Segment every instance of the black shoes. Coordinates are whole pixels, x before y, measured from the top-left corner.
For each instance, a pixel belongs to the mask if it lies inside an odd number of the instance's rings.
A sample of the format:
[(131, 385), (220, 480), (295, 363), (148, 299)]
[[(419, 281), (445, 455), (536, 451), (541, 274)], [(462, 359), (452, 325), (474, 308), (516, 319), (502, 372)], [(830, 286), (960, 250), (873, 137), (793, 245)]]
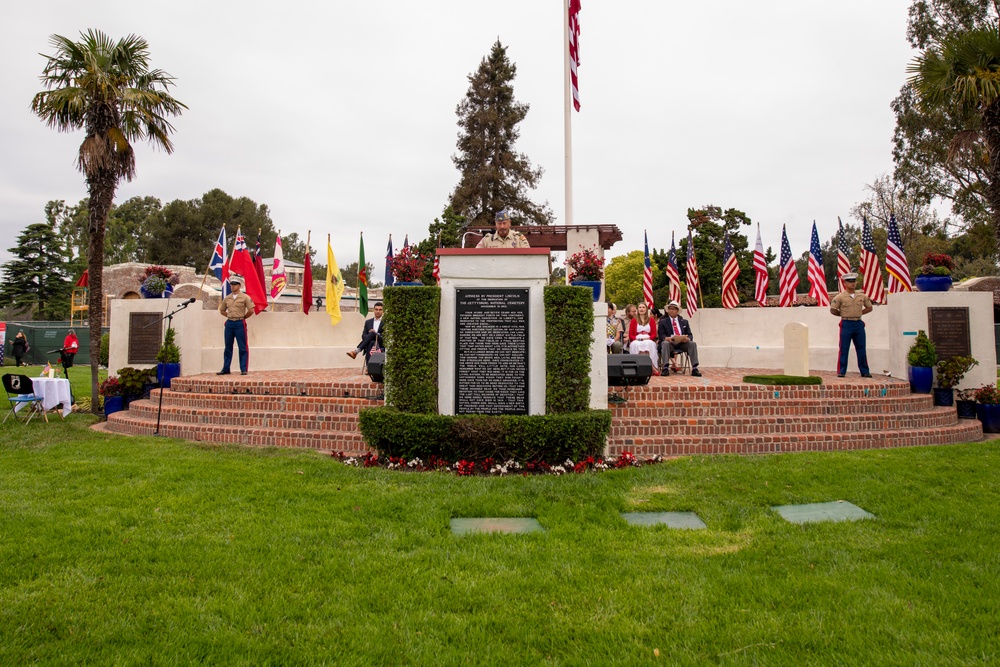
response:
[(693, 368), (691, 372), (691, 376), (694, 377), (702, 377), (702, 374), (697, 368)]
[(247, 375), (247, 371), (241, 371), (240, 375), (245, 376)]
[(216, 373), (218, 374), (216, 375), (228, 375), (231, 373), (228, 371), (221, 371)]
[(840, 378), (844, 378), (845, 376), (845, 374), (837, 374), (837, 377)]
[(872, 378), (872, 375), (870, 374), (862, 374), (861, 377), (864, 378)]

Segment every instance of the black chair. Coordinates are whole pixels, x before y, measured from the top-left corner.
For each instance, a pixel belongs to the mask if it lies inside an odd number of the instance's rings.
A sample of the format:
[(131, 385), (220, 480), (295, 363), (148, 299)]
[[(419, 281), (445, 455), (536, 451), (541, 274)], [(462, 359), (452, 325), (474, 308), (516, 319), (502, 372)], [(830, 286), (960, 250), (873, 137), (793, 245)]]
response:
[(42, 399), (34, 394), (32, 379), (26, 375), (7, 374), (2, 377), (3, 385), (12, 408), (5, 417), (3, 423), (12, 415), (19, 419), (18, 408), (26, 404), (30, 405), (27, 416), (22, 421), (26, 425), (39, 411), (48, 423), (47, 416), (42, 406)]

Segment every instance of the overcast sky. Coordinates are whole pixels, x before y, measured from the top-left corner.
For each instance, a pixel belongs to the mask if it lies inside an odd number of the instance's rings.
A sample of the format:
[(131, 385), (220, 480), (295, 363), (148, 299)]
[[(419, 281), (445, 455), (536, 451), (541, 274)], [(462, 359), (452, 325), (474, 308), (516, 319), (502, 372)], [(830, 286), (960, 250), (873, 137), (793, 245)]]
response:
[[(61, 134), (48, 128), (29, 111), (53, 33), (76, 38), (83, 29), (101, 29), (117, 39), (134, 32), (149, 40), (152, 64), (177, 78), (173, 94), (190, 108), (175, 121), (175, 152), (171, 156), (143, 145), (137, 151), (137, 179), (119, 187), (115, 202), (148, 194), (163, 201), (197, 198), (213, 187), (269, 206), (276, 228), (321, 240), (329, 233), (340, 266), (357, 260), (359, 231), (380, 278), (386, 238), (420, 240), (460, 178), (451, 160), (457, 136), (455, 109), (468, 87), (468, 78), (499, 37), (516, 66), (515, 97), (531, 106), (517, 147), (546, 172), (533, 198), (551, 204), (559, 224), (564, 224), (562, 0), (435, 0), (235, 2), (176, 0), (169, 3), (53, 0), (39, 3), (8, 3), (3, 12), (0, 64), (0, 262), (26, 225), (44, 220), (44, 203), (57, 198), (74, 204), (88, 194), (74, 161), (83, 133)], [(572, 114), (575, 224), (617, 224), (625, 237), (608, 253), (613, 256), (641, 248), (645, 228), (652, 248), (670, 247), (670, 234), (686, 235), (686, 209), (707, 204), (739, 208), (761, 225), (764, 244), (779, 251), (781, 224), (787, 224), (793, 254), (806, 252), (813, 219), (826, 240), (879, 173), (892, 171), (891, 138), (895, 120), (890, 108), (914, 54), (904, 39), (908, 0), (842, 0), (838, 2), (717, 0), (695, 3), (672, 0), (582, 0), (579, 77), (583, 111)]]

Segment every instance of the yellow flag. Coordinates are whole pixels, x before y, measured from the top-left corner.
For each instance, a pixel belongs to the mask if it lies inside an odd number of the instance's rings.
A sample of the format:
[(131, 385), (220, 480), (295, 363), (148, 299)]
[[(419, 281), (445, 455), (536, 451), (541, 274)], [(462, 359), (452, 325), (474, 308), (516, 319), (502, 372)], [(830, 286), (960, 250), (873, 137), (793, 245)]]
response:
[(335, 258), (330, 242), (330, 238), (328, 234), (327, 263), (326, 286), (326, 311), (330, 316), (332, 325), (335, 325), (341, 321), (342, 317), (340, 305), (340, 300), (345, 287), (342, 275)]

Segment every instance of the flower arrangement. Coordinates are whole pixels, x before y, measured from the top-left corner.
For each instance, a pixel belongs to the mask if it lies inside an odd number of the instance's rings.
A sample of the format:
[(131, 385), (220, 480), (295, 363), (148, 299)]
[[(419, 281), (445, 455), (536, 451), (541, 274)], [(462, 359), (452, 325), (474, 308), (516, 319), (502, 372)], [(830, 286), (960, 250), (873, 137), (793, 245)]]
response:
[(925, 256), (923, 264), (918, 271), (922, 275), (931, 275), (950, 276), (955, 269), (955, 265), (953, 259), (947, 254), (929, 253)]
[(453, 462), (432, 455), (428, 461), (417, 458), (407, 460), (405, 457), (381, 457), (375, 452), (370, 452), (360, 457), (349, 457), (342, 452), (336, 452), (331, 455), (346, 465), (365, 468), (382, 467), (391, 470), (422, 472), (438, 471), (449, 472), (459, 476), (488, 475), (493, 476), (541, 474), (562, 475), (572, 473), (580, 474), (590, 471), (602, 471), (660, 463), (663, 459), (659, 455), (642, 461), (627, 451), (615, 458), (605, 458), (601, 456), (590, 456), (575, 462), (568, 459), (560, 464), (553, 464), (543, 461), (529, 461), (522, 464), (512, 459), (503, 462), (488, 458), (481, 461), (460, 460)]
[(907, 363), (912, 367), (934, 367), (937, 363), (937, 355), (934, 343), (930, 340), (924, 330), (919, 330), (916, 340), (910, 348), (907, 355)]
[(976, 402), (982, 405), (1000, 405), (1000, 391), (995, 384), (993, 385), (985, 385), (976, 390), (974, 395)]
[(974, 358), (970, 356), (956, 356), (949, 359), (941, 360), (937, 366), (937, 381), (940, 388), (948, 389), (956, 387), (961, 381), (969, 370), (978, 365), (978, 361)]
[(164, 266), (154, 265), (150, 265), (144, 271), (142, 277), (137, 280), (142, 284), (145, 283), (147, 279), (154, 275), (158, 276), (171, 285), (176, 285), (179, 280), (179, 276), (174, 272)]
[(166, 289), (167, 285), (167, 281), (159, 275), (149, 275), (141, 284), (142, 289), (153, 295), (161, 295)]
[(428, 260), (426, 256), (420, 254), (417, 250), (415, 246), (403, 246), (393, 257), (391, 261), (391, 268), (394, 278), (398, 282), (411, 282), (419, 280), (422, 276)]
[(123, 396), (123, 388), (119, 380), (116, 376), (110, 376), (99, 385), (99, 394), (104, 397)]
[(571, 255), (566, 259), (565, 264), (568, 268), (570, 282), (577, 281), (601, 281), (605, 273), (603, 269), (605, 261), (603, 257), (599, 257), (596, 252), (596, 247), (584, 249)]

